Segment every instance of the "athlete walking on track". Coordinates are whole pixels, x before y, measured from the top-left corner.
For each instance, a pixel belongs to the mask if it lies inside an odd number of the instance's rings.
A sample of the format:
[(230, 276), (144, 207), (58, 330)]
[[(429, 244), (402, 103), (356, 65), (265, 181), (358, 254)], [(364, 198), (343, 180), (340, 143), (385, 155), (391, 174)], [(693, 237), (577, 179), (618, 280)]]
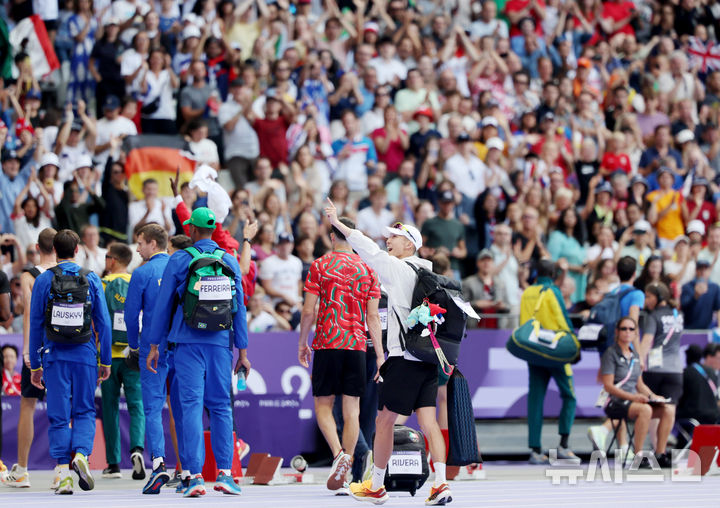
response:
[(418, 360), (402, 348), (400, 340), (400, 328), (410, 312), (413, 291), (417, 281), (415, 271), (408, 264), (432, 270), (432, 263), (417, 257), (416, 252), (422, 245), (421, 233), (414, 226), (398, 223), (385, 229), (387, 251), (380, 250), (376, 242), (344, 224), (338, 218), (335, 205), (328, 199), (325, 211), (331, 225), (341, 233), (363, 261), (376, 271), (388, 297), (388, 329), (387, 340), (388, 358), (379, 371), (382, 381), (379, 390), (378, 412), (373, 452), (374, 462), (372, 478), (361, 483), (351, 483), (349, 487), (351, 495), (357, 500), (380, 504), (387, 501), (388, 495), (383, 485), (387, 466), (393, 449), (393, 427), (399, 415), (409, 415), (415, 410), (421, 428), (428, 440), (435, 467), (435, 480), (425, 505), (443, 505), (453, 500), (446, 479), (446, 446), (436, 418), (437, 378), (437, 366)]
[[(312, 370), (312, 386), (317, 422), (333, 454), (332, 469), (327, 481), (327, 488), (339, 494), (348, 494), (345, 482), (351, 468), (359, 431), (360, 398), (364, 393), (366, 382), (366, 323), (376, 351), (378, 369), (384, 361), (379, 310), (380, 289), (377, 276), (352, 250), (345, 236), (334, 226), (330, 235), (333, 250), (312, 263), (304, 287), (305, 297), (301, 320), (298, 357), (300, 364), (307, 368), (311, 357), (308, 336), (316, 315), (316, 304), (320, 301), (316, 330), (312, 345), (315, 352)], [(343, 431), (341, 444), (332, 410), (336, 396), (342, 396)], [(339, 218), (340, 222), (351, 230), (355, 224), (347, 218)]]
[(239, 356), (235, 371), (243, 367), (250, 372), (250, 363), (247, 357), (247, 327), (240, 269), (236, 258), (218, 247), (211, 237), (216, 228), (216, 216), (209, 208), (201, 207), (194, 210), (184, 225), (188, 225), (193, 246), (175, 253), (171, 256), (163, 273), (159, 293), (153, 305), (162, 310), (153, 316), (150, 333), (151, 347), (147, 360), (147, 367), (153, 370), (166, 346), (173, 348), (176, 373), (182, 385), (179, 395), (179, 404), (182, 414), (183, 468), (188, 470), (191, 476), (183, 493), (183, 497), (198, 497), (206, 493), (202, 469), (205, 457), (203, 426), (203, 406), (209, 410), (212, 448), (219, 471), (214, 490), (237, 496), (242, 492), (230, 473), (234, 448), (231, 391), (233, 347), (239, 348)]

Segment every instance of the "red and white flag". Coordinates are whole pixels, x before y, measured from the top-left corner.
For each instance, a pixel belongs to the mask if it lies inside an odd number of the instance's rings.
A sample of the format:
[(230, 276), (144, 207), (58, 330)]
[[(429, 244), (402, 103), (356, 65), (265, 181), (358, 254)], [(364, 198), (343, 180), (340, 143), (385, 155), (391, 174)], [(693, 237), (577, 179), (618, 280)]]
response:
[(720, 69), (720, 45), (714, 43), (710, 41), (705, 43), (695, 36), (689, 38), (689, 46), (687, 50), (690, 58), (690, 67), (698, 67), (701, 72), (708, 72), (713, 70)]
[(52, 44), (46, 30), (44, 22), (39, 15), (33, 15), (28, 18), (21, 20), (9, 34), (9, 43), (16, 53), (23, 50), (30, 56), (34, 77), (40, 79), (55, 70), (60, 68), (60, 64), (56, 55)]

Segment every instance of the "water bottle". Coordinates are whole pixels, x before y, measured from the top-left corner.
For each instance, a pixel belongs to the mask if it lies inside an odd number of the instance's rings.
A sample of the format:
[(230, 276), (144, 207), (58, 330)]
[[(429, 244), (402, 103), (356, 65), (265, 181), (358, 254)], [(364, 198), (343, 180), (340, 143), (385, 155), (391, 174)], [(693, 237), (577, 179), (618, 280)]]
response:
[(238, 376), (236, 388), (240, 391), (245, 391), (247, 387), (246, 380), (246, 369), (243, 365), (238, 372)]

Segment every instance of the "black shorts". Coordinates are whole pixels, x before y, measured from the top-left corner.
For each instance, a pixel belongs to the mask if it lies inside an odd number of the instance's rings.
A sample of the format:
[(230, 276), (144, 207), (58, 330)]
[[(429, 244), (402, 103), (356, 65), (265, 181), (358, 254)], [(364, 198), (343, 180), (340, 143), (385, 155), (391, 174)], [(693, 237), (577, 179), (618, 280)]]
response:
[(385, 408), (399, 414), (408, 416), (416, 409), (424, 407), (436, 407), (438, 384), (438, 370), (437, 365), (418, 361), (407, 360), (402, 357), (391, 357), (383, 364), (380, 373), (384, 381), (379, 385), (378, 410)]
[(317, 397), (321, 396), (342, 395), (360, 397), (364, 394), (366, 382), (366, 353), (362, 351), (324, 349), (315, 351), (312, 368), (312, 386), (313, 396)]
[(612, 399), (605, 408), (605, 412), (607, 416), (611, 419), (627, 419), (629, 409), (631, 402), (630, 400), (620, 400)]
[(21, 377), (21, 393), (22, 397), (29, 398), (35, 398), (39, 400), (43, 400), (45, 396), (45, 391), (38, 388), (31, 383), (31, 372), (29, 368), (23, 363)]
[(662, 397), (670, 398), (673, 404), (678, 404), (683, 391), (683, 375), (680, 373), (672, 373), (645, 371), (642, 375), (643, 381), (653, 393)]

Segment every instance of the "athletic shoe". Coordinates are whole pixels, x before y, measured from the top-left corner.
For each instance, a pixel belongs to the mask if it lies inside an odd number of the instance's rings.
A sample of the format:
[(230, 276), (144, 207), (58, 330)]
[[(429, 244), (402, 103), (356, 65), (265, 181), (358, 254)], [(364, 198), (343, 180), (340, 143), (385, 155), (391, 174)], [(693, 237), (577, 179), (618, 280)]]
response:
[(363, 458), (363, 468), (362, 481), (370, 480), (372, 478), (373, 464), (374, 466), (373, 454), (372, 450), (368, 450)]
[(76, 453), (74, 458), (72, 461), (71, 466), (78, 476), (78, 484), (81, 489), (85, 491), (93, 490), (94, 486), (94, 479), (90, 471), (87, 459), (82, 453)]
[(55, 494), (62, 495), (73, 495), (73, 478), (69, 475), (61, 479), (58, 486), (55, 490)]
[(167, 472), (164, 463), (161, 463), (157, 468), (153, 470), (148, 481), (141, 492), (144, 494), (159, 494), (162, 487), (164, 485), (170, 480), (170, 476)]
[(630, 449), (628, 445), (621, 446), (620, 456), (615, 459), (618, 460), (623, 461), (623, 463), (628, 462), (632, 463), (634, 459), (635, 455), (634, 450)]
[(581, 464), (581, 460), (573, 451), (568, 448), (558, 447), (557, 450), (557, 458), (573, 464), (577, 465)]
[(0, 482), (4, 482), (6, 477), (8, 473), (7, 468), (2, 461), (1, 459), (0, 461)]
[(333, 462), (331, 471), (326, 483), (328, 490), (335, 491), (343, 487), (347, 479), (347, 475), (351, 468), (352, 464), (352, 459), (348, 454), (341, 452)]
[(146, 477), (146, 471), (143, 454), (139, 451), (136, 451), (131, 454), (131, 461), (133, 465), (132, 478), (134, 480), (144, 480)]
[(27, 470), (23, 473), (18, 472), (18, 465), (14, 464), (9, 472), (6, 471), (2, 483), (8, 487), (23, 488), (30, 488), (29, 473)]
[(188, 488), (190, 481), (190, 477), (183, 479), (180, 480), (176, 487), (175, 493), (183, 494), (182, 493)]
[(425, 501), (425, 505), (429, 506), (434, 505), (445, 505), (452, 501), (452, 496), (451, 492), (447, 483), (443, 483), (438, 487), (432, 487), (430, 491), (430, 495)]
[(672, 468), (672, 456), (670, 452), (664, 452), (666, 453), (655, 455), (659, 466), (664, 469)]
[(109, 464), (107, 468), (104, 469), (102, 473), (102, 477), (108, 479), (122, 479), (122, 474), (120, 469), (117, 464)]
[(219, 491), (225, 494), (232, 495), (240, 495), (241, 491), (240, 487), (236, 484), (232, 476), (228, 475), (221, 471), (218, 475), (214, 488), (215, 491)]
[(361, 483), (357, 482), (351, 483), (349, 487), (350, 494), (355, 500), (369, 502), (377, 505), (384, 504), (389, 498), (385, 488), (382, 486), (376, 490), (372, 490), (372, 480), (368, 480)]
[(238, 460), (242, 460), (246, 456), (247, 456), (250, 451), (250, 445), (243, 440), (239, 438), (236, 441), (236, 448), (238, 455)]
[(349, 484), (346, 482), (341, 488), (334, 491), (335, 496), (348, 496), (350, 495)]
[(529, 459), (529, 464), (534, 465), (549, 465), (549, 459), (547, 455), (533, 451), (531, 451)]
[(588, 429), (587, 433), (588, 437), (592, 444), (594, 450), (598, 450), (605, 451), (606, 447), (606, 442), (608, 431), (605, 427), (601, 425), (592, 426)]
[(177, 487), (177, 485), (181, 483), (181, 471), (180, 471), (176, 469), (171, 477), (171, 479), (166, 483), (166, 487)]
[(54, 490), (58, 489), (62, 479), (60, 467), (59, 466), (55, 466), (54, 471), (53, 481), (50, 486), (50, 490)]
[(188, 486), (183, 493), (183, 497), (198, 497), (206, 494), (205, 482), (201, 474), (198, 474), (190, 478)]

